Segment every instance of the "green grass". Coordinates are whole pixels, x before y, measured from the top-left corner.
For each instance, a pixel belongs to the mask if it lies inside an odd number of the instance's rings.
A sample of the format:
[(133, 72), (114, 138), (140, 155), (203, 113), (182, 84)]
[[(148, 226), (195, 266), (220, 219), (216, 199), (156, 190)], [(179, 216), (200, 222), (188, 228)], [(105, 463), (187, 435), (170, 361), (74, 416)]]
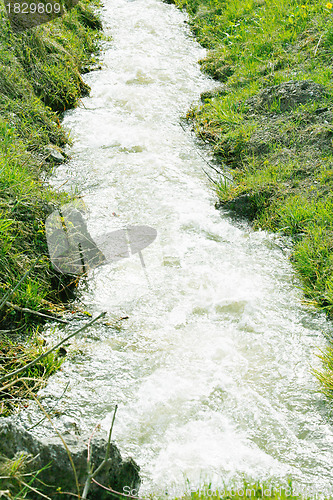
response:
[[(83, 82), (80, 72), (93, 61), (92, 54), (97, 53), (100, 23), (94, 12), (94, 3), (84, 0), (63, 17), (21, 33), (13, 33), (2, 4), (0, 8), (0, 20), (3, 26), (0, 36), (0, 250), (0, 298), (15, 285), (31, 265), (32, 260), (38, 257), (35, 267), (10, 300), (16, 304), (38, 310), (48, 309), (61, 300), (61, 291), (66, 284), (52, 271), (47, 252), (44, 223), (46, 218), (57, 206), (70, 198), (65, 195), (53, 191), (41, 181), (55, 165), (46, 148), (51, 146), (63, 152), (61, 148), (69, 141), (68, 133), (60, 125), (61, 113), (65, 110), (76, 106), (89, 89)], [(0, 329), (17, 328), (24, 322), (31, 323), (32, 317), (23, 316), (4, 307), (0, 312)]]
[[(13, 376), (4, 381), (0, 385), (0, 416), (6, 416), (17, 409), (22, 409), (26, 404), (26, 399), (30, 397), (29, 390), (35, 393), (45, 385), (47, 378), (55, 372), (62, 364), (63, 358), (55, 351), (39, 361), (29, 369), (25, 370), (23, 374)], [(19, 342), (14, 341), (8, 336), (3, 336), (0, 345), (0, 377), (19, 369), (26, 365), (38, 357), (45, 351), (44, 342), (42, 338), (38, 336), (38, 331), (33, 336), (23, 342)]]
[[(0, 303), (7, 292), (13, 289), (25, 273), (31, 268), (30, 273), (8, 300), (18, 306), (36, 311), (53, 312), (59, 310), (63, 299), (67, 297), (71, 287), (70, 279), (56, 273), (50, 264), (45, 235), (45, 219), (56, 207), (71, 199), (69, 195), (53, 190), (44, 182), (57, 163), (50, 155), (50, 147), (60, 152), (66, 157), (62, 147), (71, 141), (68, 132), (62, 127), (60, 121), (64, 111), (78, 105), (82, 96), (87, 95), (90, 88), (83, 82), (80, 72), (85, 71), (94, 62), (98, 51), (101, 24), (95, 12), (99, 0), (82, 0), (62, 17), (32, 29), (17, 33), (12, 31), (4, 9), (4, 4), (0, 3), (0, 251)], [(0, 373), (11, 371), (17, 363), (25, 363), (37, 356), (42, 348), (34, 331), (41, 319), (34, 315), (20, 312), (5, 305), (0, 309)], [(1, 385), (0, 404), (0, 416), (16, 408), (10, 402), (24, 399), (22, 384), (14, 385), (4, 392)], [(36, 381), (30, 387), (37, 391), (42, 381), (60, 366), (57, 358), (50, 357), (27, 376)], [(13, 364), (6, 363), (9, 353), (13, 358)], [(20, 340), (12, 345), (10, 339), (14, 337)]]
[[(294, 241), (292, 262), (301, 280), (306, 302), (326, 311), (329, 316), (333, 315), (333, 80), (333, 8), (325, 1), (304, 0), (245, 0), (241, 2), (228, 2), (224, 0), (174, 0), (178, 7), (187, 9), (190, 15), (190, 25), (199, 42), (208, 49), (207, 57), (201, 61), (201, 68), (221, 83), (216, 91), (203, 94), (201, 104), (189, 111), (188, 116), (199, 136), (206, 142), (211, 143), (216, 158), (224, 168), (230, 171), (235, 182), (226, 182), (223, 177), (217, 188), (220, 205), (251, 219), (255, 228), (261, 228), (291, 236)], [(323, 382), (325, 377), (333, 378), (332, 363), (326, 363), (321, 379), (325, 392), (333, 396), (333, 387)], [(295, 82), (311, 82), (311, 94), (301, 98), (300, 88)], [(297, 89), (298, 97), (293, 100), (292, 91)]]
[(6, 500), (18, 500), (28, 498), (33, 490), (34, 489), (35, 494), (39, 489), (38, 476), (41, 471), (32, 470), (34, 458), (23, 452), (10, 459), (0, 456), (0, 497)]

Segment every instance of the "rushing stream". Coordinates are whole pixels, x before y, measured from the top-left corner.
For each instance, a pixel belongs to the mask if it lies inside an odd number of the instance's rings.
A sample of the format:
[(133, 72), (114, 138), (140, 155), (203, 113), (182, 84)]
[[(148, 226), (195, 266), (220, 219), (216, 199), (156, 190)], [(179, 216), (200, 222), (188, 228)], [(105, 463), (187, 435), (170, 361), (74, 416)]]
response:
[[(143, 251), (146, 273), (137, 255), (98, 267), (79, 286), (79, 299), (85, 309), (95, 314), (106, 310), (109, 317), (129, 315), (118, 330), (96, 324), (73, 341), (72, 354), (44, 391), (45, 401), (59, 397), (69, 379), (71, 384), (59, 406), (64, 415), (58, 418), (59, 426), (92, 430), (99, 420), (108, 429), (115, 403), (120, 404), (113, 436), (124, 454), (131, 454), (141, 467), (143, 480), (142, 493), (168, 490), (169, 494), (185, 490), (187, 478), (192, 486), (210, 480), (221, 486), (231, 477), (249, 476), (255, 479), (292, 477), (301, 484), (321, 489), (329, 487), (333, 465), (333, 434), (311, 368), (320, 366), (314, 353), (325, 344), (322, 333), (330, 328), (322, 315), (312, 313), (301, 304), (302, 297), (286, 254), (271, 234), (255, 231), (213, 208), (216, 197), (203, 170), (207, 168), (193, 136), (179, 125), (181, 118), (204, 90), (212, 89), (215, 83), (200, 73), (197, 61), (206, 54), (190, 35), (184, 14), (171, 5), (155, 0), (105, 0), (103, 12), (105, 31), (114, 38), (105, 48), (102, 70), (87, 74), (85, 79), (93, 90), (80, 108), (67, 113), (64, 121), (74, 140), (70, 161), (57, 169), (51, 183), (64, 189), (79, 189), (89, 210), (88, 227), (94, 238), (129, 224), (151, 226), (157, 230), (158, 238)], [(65, 335), (62, 328), (55, 335)]]

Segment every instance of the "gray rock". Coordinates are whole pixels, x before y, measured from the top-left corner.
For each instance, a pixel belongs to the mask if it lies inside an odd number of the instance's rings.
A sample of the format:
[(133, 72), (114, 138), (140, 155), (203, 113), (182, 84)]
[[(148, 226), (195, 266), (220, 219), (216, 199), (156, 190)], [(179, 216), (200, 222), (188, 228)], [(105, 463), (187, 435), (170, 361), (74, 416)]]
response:
[(45, 145), (44, 150), (46, 155), (46, 159), (53, 161), (56, 163), (63, 163), (66, 159), (66, 157), (63, 151), (55, 145), (50, 144), (46, 146)]
[[(50, 466), (41, 472), (37, 477), (46, 484), (41, 487), (41, 483), (36, 483), (36, 486), (53, 499), (63, 499), (64, 495), (57, 494), (56, 490), (60, 487), (63, 492), (77, 493), (73, 471), (66, 450), (60, 438), (56, 435), (49, 437), (40, 438), (25, 430), (22, 426), (17, 424), (10, 418), (0, 418), (0, 454), (8, 458), (12, 458), (18, 453), (23, 452), (36, 457), (31, 464), (31, 470), (36, 471), (50, 464)], [(111, 442), (110, 451), (110, 457), (108, 462), (96, 478), (99, 483), (122, 493), (126, 487), (125, 491), (134, 490), (138, 491), (141, 482), (139, 474), (140, 467), (131, 459), (123, 460), (117, 446)], [(87, 444), (90, 436), (83, 437), (67, 435), (63, 437), (70, 451), (77, 473), (79, 483), (82, 491), (87, 475)], [(91, 454), (94, 468), (98, 467), (105, 457), (107, 442), (103, 437), (93, 438), (91, 445)], [(102, 500), (110, 498), (110, 494), (92, 482), (89, 494), (89, 500)], [(42, 498), (30, 491), (29, 496), (32, 500)], [(74, 496), (66, 495), (67, 498), (75, 498)]]

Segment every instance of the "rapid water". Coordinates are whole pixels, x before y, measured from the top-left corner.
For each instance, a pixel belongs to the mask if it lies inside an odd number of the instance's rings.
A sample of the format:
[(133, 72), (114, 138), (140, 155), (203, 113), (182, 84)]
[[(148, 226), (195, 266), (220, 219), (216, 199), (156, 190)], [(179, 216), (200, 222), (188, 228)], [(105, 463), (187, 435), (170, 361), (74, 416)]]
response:
[(201, 74), (197, 62), (206, 53), (189, 34), (184, 13), (157, 0), (105, 0), (103, 15), (106, 33), (112, 35), (113, 42), (105, 44), (102, 70), (85, 76), (92, 89), (91, 96), (84, 99), (80, 108), (67, 113), (64, 121), (74, 140), (70, 162), (57, 169), (52, 182), (63, 189), (78, 189), (89, 211), (88, 226), (94, 239), (128, 224), (145, 224), (157, 229), (158, 239), (143, 251), (146, 275), (137, 255), (96, 268), (79, 287), (79, 304), (94, 314), (107, 310), (108, 317), (129, 315), (118, 330), (96, 324), (73, 341), (72, 354), (44, 391), (45, 402), (55, 400), (70, 379), (70, 386), (59, 406), (64, 415), (56, 420), (59, 426), (92, 430), (99, 420), (107, 430), (115, 403), (120, 405), (113, 436), (123, 453), (133, 456), (141, 467), (143, 482), (141, 493), (167, 492), (171, 495), (207, 481), (221, 487), (228, 478), (246, 476), (256, 479), (291, 477), (305, 487), (329, 488), (333, 463), (333, 436), (311, 368), (320, 366), (314, 354), (324, 345), (322, 331), (328, 332), (329, 326), (322, 315), (312, 313), (301, 305), (302, 297), (286, 254), (275, 242), (275, 237), (236, 223), (213, 207), (216, 197), (202, 168), (207, 169), (192, 135), (180, 126), (180, 119), (203, 91), (213, 87), (214, 83)]

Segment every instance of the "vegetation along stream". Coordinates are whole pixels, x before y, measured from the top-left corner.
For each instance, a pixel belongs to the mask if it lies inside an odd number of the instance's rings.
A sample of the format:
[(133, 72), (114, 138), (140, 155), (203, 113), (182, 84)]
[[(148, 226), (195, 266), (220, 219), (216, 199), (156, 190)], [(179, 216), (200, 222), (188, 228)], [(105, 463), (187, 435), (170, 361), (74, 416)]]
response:
[[(85, 81), (92, 87), (91, 96), (83, 99), (81, 108), (66, 112), (64, 123), (71, 131), (74, 141), (70, 161), (56, 169), (52, 182), (53, 186), (79, 190), (87, 207), (89, 232), (96, 241), (106, 233), (131, 225), (146, 225), (156, 229), (157, 239), (142, 252), (145, 270), (138, 255), (98, 267), (79, 285), (78, 298), (92, 314), (107, 311), (108, 317), (128, 316), (117, 330), (98, 324), (74, 340), (62, 369), (52, 376), (43, 392), (45, 406), (58, 398), (70, 380), (70, 385), (58, 408), (57, 425), (62, 432), (71, 427), (91, 431), (99, 420), (107, 430), (115, 404), (120, 405), (113, 435), (122, 451), (134, 457), (141, 467), (143, 482), (141, 493), (182, 493), (190, 486), (210, 482), (221, 486), (231, 478), (247, 476), (256, 480), (290, 478), (301, 485), (327, 491), (330, 487), (333, 464), (333, 433), (312, 369), (320, 365), (314, 353), (324, 346), (324, 334), (331, 328), (323, 313), (313, 313), (302, 305), (302, 295), (285, 251), (275, 236), (231, 219), (228, 213), (215, 209), (216, 196), (203, 170), (208, 168), (194, 137), (181, 126), (181, 118), (204, 91), (214, 88), (215, 83), (201, 73), (197, 61), (206, 54), (189, 33), (184, 12), (157, 0), (105, 0), (102, 16), (106, 32), (112, 36), (112, 42), (106, 42), (102, 70), (85, 75)], [(37, 420), (41, 417), (30, 409), (21, 419)], [(34, 432), (48, 432), (39, 425)]]

